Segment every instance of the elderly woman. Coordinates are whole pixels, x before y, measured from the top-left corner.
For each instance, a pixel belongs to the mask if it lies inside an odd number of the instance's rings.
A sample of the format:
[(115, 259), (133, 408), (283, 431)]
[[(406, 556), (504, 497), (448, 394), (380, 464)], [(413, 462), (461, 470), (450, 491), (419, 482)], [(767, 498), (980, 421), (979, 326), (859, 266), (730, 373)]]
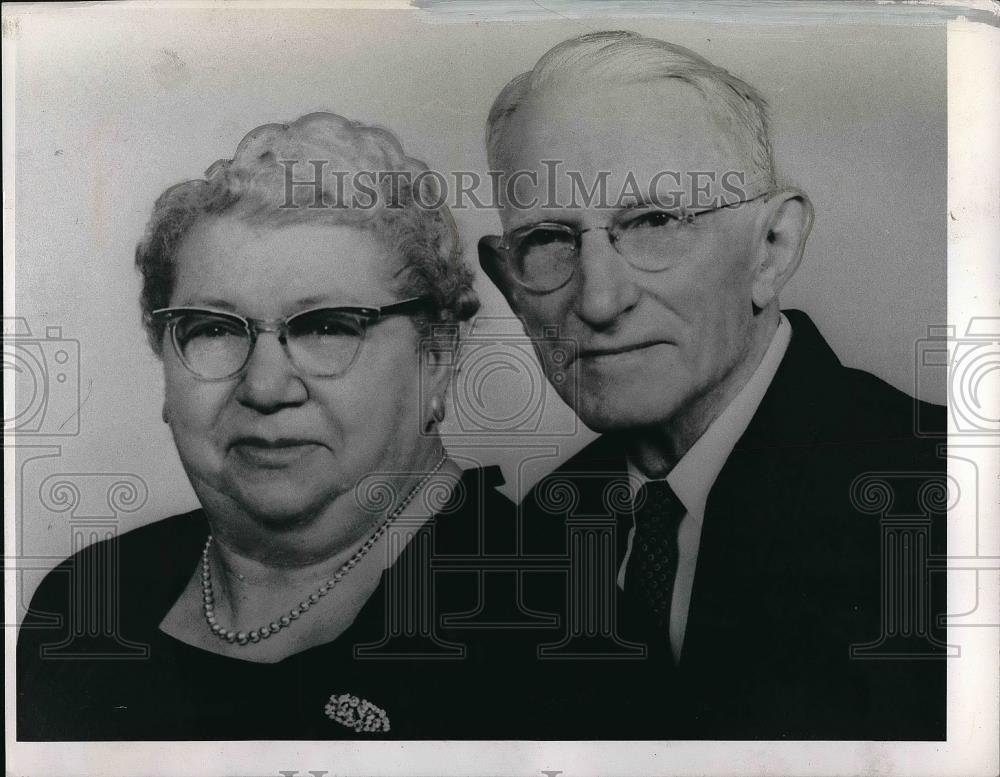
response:
[[(416, 738), (489, 737), (489, 706), (471, 695), (491, 666), (467, 635), (440, 633), (441, 612), (477, 606), (431, 584), (431, 553), (473, 551), (481, 519), (505, 520), (511, 505), (496, 492), (498, 470), (461, 469), (448, 456), (439, 437), (458, 326), (479, 308), (470, 271), (460, 262), (454, 224), (418, 163), (389, 132), (325, 113), (256, 128), (244, 138), (232, 159), (214, 164), (203, 179), (181, 183), (160, 196), (135, 259), (142, 276), (142, 320), (166, 375), (163, 414), (201, 507), (88, 548), (46, 578), (33, 601), (19, 641), (19, 736), (23, 739), (312, 739), (357, 736)], [(119, 626), (110, 646), (93, 639), (70, 661), (49, 649), (67, 641), (65, 629), (41, 628), (58, 615), (64, 627), (78, 620), (73, 607), (92, 592), (73, 590), (71, 570), (105, 563)]]

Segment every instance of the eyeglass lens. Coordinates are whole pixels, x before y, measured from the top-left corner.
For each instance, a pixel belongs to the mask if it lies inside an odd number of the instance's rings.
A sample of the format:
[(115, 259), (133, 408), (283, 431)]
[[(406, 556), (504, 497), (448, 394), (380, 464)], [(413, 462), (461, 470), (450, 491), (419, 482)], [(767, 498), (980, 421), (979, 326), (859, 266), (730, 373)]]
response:
[[(350, 368), (356, 356), (365, 332), (365, 320), (357, 315), (329, 309), (305, 312), (292, 318), (287, 323), (287, 350), (297, 368), (313, 376), (332, 376), (341, 374)], [(255, 338), (240, 320), (206, 312), (189, 312), (174, 320), (173, 337), (182, 360), (192, 372), (207, 379), (217, 380), (236, 375), (249, 360)]]
[[(566, 283), (574, 272), (579, 255), (580, 233), (568, 226), (552, 224), (531, 227), (516, 235), (511, 245), (515, 272), (522, 283), (537, 290), (552, 290)], [(636, 268), (651, 271), (666, 269), (676, 257), (686, 240), (685, 233), (686, 220), (662, 211), (654, 211), (637, 216), (619, 225), (612, 231), (614, 244), (619, 252)]]

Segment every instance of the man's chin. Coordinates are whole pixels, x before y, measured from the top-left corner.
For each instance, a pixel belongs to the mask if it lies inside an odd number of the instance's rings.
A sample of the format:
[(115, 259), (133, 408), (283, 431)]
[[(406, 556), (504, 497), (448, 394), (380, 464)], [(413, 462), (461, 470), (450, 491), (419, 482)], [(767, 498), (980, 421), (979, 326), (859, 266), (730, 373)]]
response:
[(633, 402), (619, 400), (612, 403), (608, 402), (606, 397), (597, 397), (591, 402), (585, 397), (581, 397), (575, 412), (583, 424), (592, 431), (603, 434), (631, 431), (658, 426), (669, 423), (676, 410), (663, 403), (652, 407), (643, 402), (641, 397), (635, 397)]

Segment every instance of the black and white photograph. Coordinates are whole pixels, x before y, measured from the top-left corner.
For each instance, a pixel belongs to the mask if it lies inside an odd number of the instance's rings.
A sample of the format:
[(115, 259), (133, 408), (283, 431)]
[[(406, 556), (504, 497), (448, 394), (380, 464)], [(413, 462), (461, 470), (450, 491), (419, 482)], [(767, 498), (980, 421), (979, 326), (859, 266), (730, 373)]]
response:
[(5, 740), (9, 775), (992, 775), (1000, 768), (1000, 275), (1000, 5), (992, 3), (371, 1), (5, 4), (3, 9), (4, 191)]

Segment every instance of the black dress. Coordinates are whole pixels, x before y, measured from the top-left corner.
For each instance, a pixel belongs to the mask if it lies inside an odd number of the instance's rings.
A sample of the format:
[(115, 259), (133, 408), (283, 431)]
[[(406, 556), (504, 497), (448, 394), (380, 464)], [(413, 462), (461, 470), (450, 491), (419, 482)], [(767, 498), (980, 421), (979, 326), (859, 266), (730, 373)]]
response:
[[(518, 681), (504, 659), (503, 635), (469, 627), (482, 607), (480, 578), (474, 569), (486, 534), (510, 536), (514, 518), (513, 504), (494, 489), (504, 481), (497, 467), (467, 470), (448, 504), (418, 529), (351, 626), (334, 641), (300, 652), (274, 664), (264, 664), (223, 656), (185, 644), (157, 628), (188, 583), (210, 530), (202, 510), (172, 517), (89, 547), (64, 562), (44, 579), (21, 626), (18, 644), (18, 739), (23, 740), (216, 740), (382, 738), (405, 739), (494, 739), (514, 735)], [(389, 730), (357, 731), (353, 723), (369, 704), (386, 714)], [(332, 695), (342, 700), (333, 703), (341, 723), (327, 715)]]

